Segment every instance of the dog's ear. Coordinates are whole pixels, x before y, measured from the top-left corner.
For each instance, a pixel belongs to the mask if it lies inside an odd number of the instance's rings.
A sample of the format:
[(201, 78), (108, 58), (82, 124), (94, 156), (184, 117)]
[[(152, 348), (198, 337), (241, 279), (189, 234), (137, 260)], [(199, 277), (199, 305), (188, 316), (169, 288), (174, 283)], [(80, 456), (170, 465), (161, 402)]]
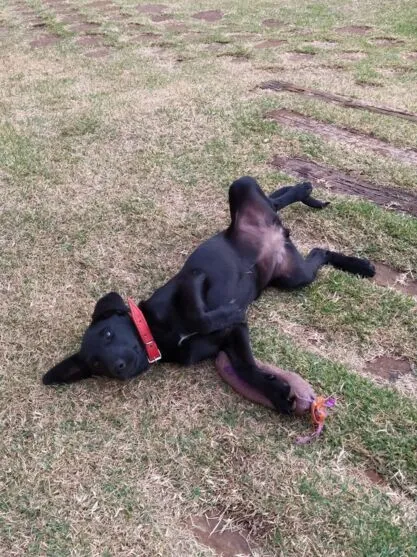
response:
[(81, 359), (78, 354), (75, 354), (65, 359), (52, 368), (43, 376), (42, 380), (45, 385), (55, 384), (70, 383), (91, 377), (92, 373), (88, 367)]
[(128, 308), (119, 294), (115, 292), (110, 292), (101, 298), (97, 303), (94, 310), (92, 317), (92, 322), (93, 322), (111, 315), (113, 313), (121, 312), (123, 313), (128, 312)]

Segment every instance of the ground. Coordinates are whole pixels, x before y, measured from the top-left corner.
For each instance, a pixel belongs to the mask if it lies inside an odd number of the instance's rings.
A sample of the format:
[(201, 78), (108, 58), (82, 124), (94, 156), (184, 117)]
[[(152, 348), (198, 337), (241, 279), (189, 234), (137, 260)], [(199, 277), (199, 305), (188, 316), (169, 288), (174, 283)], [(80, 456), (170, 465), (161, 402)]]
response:
[[(417, 12), (415, 0), (346, 2), (338, 0), (264, 0), (141, 4), (132, 0), (1, 0), (1, 82), (1, 383), (0, 553), (9, 556), (192, 556), (412, 556), (416, 556), (417, 414), (416, 339), (417, 217)], [(282, 216), (303, 252), (320, 245), (371, 258), (379, 266), (375, 281), (363, 280), (327, 268), (313, 286), (296, 293), (268, 292), (250, 308), (249, 319), (256, 357), (302, 373), (320, 393), (337, 396), (337, 405), (320, 442), (300, 448), (293, 440), (311, 429), (307, 420), (284, 418), (241, 399), (218, 379), (211, 361), (187, 370), (161, 364), (130, 384), (91, 380), (64, 388), (44, 388), (39, 381), (44, 371), (75, 349), (98, 296), (112, 289), (140, 301), (171, 276), (199, 242), (227, 224), (227, 186), (242, 174), (254, 175), (268, 192), (300, 178), (311, 178), (320, 197), (333, 203), (321, 213), (300, 205), (285, 209)]]

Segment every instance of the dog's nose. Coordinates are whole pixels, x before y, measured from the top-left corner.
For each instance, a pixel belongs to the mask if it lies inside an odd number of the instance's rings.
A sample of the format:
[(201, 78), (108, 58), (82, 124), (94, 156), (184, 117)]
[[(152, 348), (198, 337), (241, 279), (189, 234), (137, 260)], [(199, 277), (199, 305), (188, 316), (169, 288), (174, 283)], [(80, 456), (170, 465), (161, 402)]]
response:
[(115, 367), (117, 371), (123, 371), (126, 367), (126, 361), (120, 358), (115, 362)]

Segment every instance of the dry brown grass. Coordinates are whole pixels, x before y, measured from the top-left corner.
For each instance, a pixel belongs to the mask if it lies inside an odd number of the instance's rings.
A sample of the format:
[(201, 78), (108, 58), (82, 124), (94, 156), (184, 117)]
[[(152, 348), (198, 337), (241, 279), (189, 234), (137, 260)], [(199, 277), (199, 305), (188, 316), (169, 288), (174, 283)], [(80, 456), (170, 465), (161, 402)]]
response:
[[(222, 517), (228, 528), (241, 531), (257, 557), (315, 555), (383, 555), (378, 539), (398, 556), (411, 555), (416, 506), (410, 496), (414, 470), (401, 459), (396, 478), (386, 472), (386, 485), (372, 485), (362, 471), (385, 458), (389, 466), (380, 470), (394, 470), (397, 456), (378, 452), (359, 458), (330, 427), (329, 442), (303, 451), (292, 444), (293, 437), (309, 428), (307, 423), (284, 419), (239, 400), (219, 383), (210, 363), (186, 370), (161, 365), (138, 381), (125, 385), (91, 381), (61, 389), (46, 389), (39, 383), (42, 372), (75, 347), (98, 296), (111, 289), (142, 299), (176, 271), (192, 247), (227, 223), (226, 186), (240, 174), (253, 174), (271, 191), (289, 178), (275, 174), (268, 164), (274, 154), (307, 156), (342, 169), (360, 171), (369, 179), (401, 188), (415, 188), (415, 171), (403, 165), (276, 126), (263, 120), (266, 109), (286, 107), (334, 124), (351, 126), (406, 148), (415, 147), (415, 127), (409, 122), (348, 110), (288, 94), (269, 94), (256, 87), (278, 72), (279, 78), (417, 112), (416, 74), (408, 54), (417, 49), (416, 36), (408, 32), (405, 0), (393, 15), (391, 2), (353, 6), (330, 0), (315, 7), (306, 0), (251, 3), (250, 8), (233, 0), (212, 6), (225, 12), (225, 19), (210, 24), (191, 18), (192, 13), (208, 8), (205, 3), (164, 2), (189, 31), (168, 31), (169, 22), (153, 23), (128, 0), (116, 0), (126, 18), (103, 26), (110, 54), (103, 58), (88, 58), (60, 20), (49, 16), (47, 32), (63, 36), (56, 45), (31, 50), (29, 43), (38, 33), (14, 1), (1, 6), (1, 156), (1, 354), (0, 413), (2, 433), (2, 468), (0, 474), (0, 552), (5, 555), (213, 556), (213, 550), (197, 541), (190, 527), (191, 516)], [(396, 294), (357, 282), (358, 300), (353, 297), (351, 284), (340, 279), (340, 296), (354, 305), (367, 296), (364, 313), (370, 324), (366, 339), (354, 322), (347, 325), (343, 318), (355, 315), (345, 302), (343, 315), (329, 315), (317, 295), (332, 297), (332, 274), (324, 273), (317, 289), (281, 298), (271, 292), (250, 311), (251, 324), (290, 337), (299, 369), (310, 352), (348, 366), (353, 383), (369, 357), (392, 352), (415, 359), (415, 304), (399, 294), (404, 311), (385, 324), (383, 307), (393, 308)], [(335, 196), (333, 209), (319, 214), (296, 207), (285, 215), (302, 250), (320, 244), (368, 255), (404, 270), (417, 271), (417, 234), (416, 221)], [(387, 48), (365, 38), (337, 33), (336, 28), (359, 21), (374, 26), (368, 37), (397, 34), (405, 43)], [(394, 400), (410, 410), (416, 393), (415, 378), (407, 375), (391, 388), (407, 396)], [(70, 2), (87, 21), (106, 21), (104, 10), (81, 0)], [(288, 41), (275, 49), (254, 48), (258, 42), (279, 36)], [(274, 29), (260, 24), (265, 18), (285, 19), (284, 28)], [(161, 38), (135, 41), (132, 37), (146, 31), (161, 33)], [(345, 50), (361, 50), (367, 58), (347, 60)], [(46, 4), (39, 0), (28, 2), (41, 17)], [(359, 447), (366, 433), (359, 424), (353, 432)], [(402, 425), (406, 434), (414, 427), (405, 411)], [(255, 343), (259, 356), (274, 358)], [(341, 401), (343, 411), (354, 401)], [(145, 25), (134, 31), (131, 21)]]

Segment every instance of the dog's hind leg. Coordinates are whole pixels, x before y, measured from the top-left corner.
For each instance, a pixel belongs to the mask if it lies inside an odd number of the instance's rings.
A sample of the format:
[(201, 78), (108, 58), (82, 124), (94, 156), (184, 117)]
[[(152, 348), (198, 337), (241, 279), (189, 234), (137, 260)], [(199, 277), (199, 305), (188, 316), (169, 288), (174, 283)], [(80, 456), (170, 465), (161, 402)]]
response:
[(305, 182), (294, 185), (296, 186), (286, 186), (279, 189), (270, 195), (269, 198), (273, 205), (276, 211), (280, 210), (289, 205), (298, 201), (310, 207), (321, 209), (329, 205), (329, 202), (323, 202), (316, 199), (311, 196), (312, 186), (310, 182)]
[(269, 214), (272, 221), (276, 217), (272, 200), (265, 194), (255, 179), (249, 176), (244, 176), (233, 182), (229, 189), (229, 205), (231, 217), (231, 225), (233, 228), (241, 214), (249, 209), (252, 214)]
[(323, 266), (329, 264), (336, 268), (364, 277), (372, 277), (375, 273), (375, 269), (371, 262), (365, 259), (348, 256), (335, 252), (319, 248), (313, 248), (305, 258), (300, 254), (291, 242), (288, 246), (288, 264), (285, 272), (280, 273), (280, 268), (277, 269), (277, 273), (269, 285), (285, 288), (297, 288), (308, 285), (315, 280), (318, 270)]

